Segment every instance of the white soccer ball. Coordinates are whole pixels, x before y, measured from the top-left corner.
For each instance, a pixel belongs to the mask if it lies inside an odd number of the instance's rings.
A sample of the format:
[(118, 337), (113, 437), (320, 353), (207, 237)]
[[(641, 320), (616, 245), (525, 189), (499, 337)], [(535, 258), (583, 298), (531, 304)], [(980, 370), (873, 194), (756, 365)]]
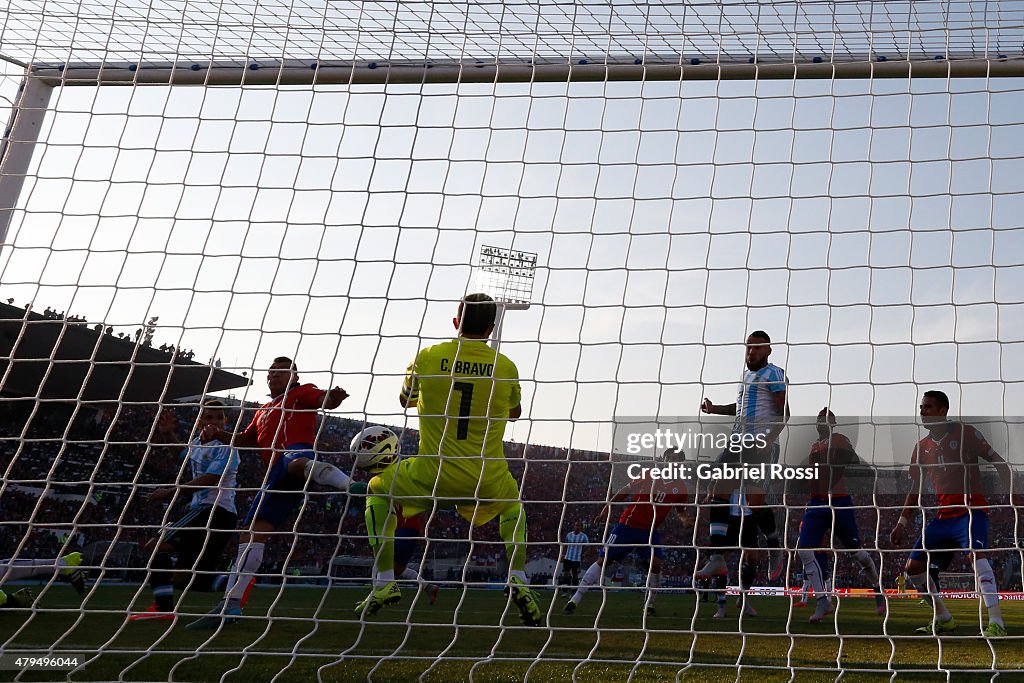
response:
[(359, 470), (372, 472), (383, 470), (398, 459), (399, 453), (399, 439), (393, 431), (385, 427), (379, 426), (370, 426), (357, 433), (351, 443), (350, 449), (354, 458), (354, 467)]

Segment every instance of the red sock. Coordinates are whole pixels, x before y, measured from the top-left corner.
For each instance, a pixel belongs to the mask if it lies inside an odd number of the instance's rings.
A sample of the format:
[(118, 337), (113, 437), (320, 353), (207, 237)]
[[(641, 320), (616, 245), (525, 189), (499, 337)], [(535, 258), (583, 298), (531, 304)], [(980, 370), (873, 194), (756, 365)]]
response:
[(244, 608), (247, 603), (251, 592), (256, 583), (256, 579), (251, 577), (250, 581), (243, 594), (240, 602), (240, 606)]

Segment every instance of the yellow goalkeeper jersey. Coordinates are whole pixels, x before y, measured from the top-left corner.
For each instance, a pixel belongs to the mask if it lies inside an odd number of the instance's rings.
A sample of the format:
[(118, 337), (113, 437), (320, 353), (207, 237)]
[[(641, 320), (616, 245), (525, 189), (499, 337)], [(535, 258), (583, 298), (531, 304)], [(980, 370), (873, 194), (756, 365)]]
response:
[(485, 483), (507, 472), (503, 449), (503, 437), (510, 410), (521, 404), (521, 389), (515, 364), (482, 341), (460, 338), (422, 349), (407, 370), (402, 394), (408, 401), (416, 401), (420, 420), (419, 456), (442, 456), (416, 459), (417, 470), (428, 467), (436, 473), (440, 469), (440, 479), (464, 481), (470, 492), (479, 483)]

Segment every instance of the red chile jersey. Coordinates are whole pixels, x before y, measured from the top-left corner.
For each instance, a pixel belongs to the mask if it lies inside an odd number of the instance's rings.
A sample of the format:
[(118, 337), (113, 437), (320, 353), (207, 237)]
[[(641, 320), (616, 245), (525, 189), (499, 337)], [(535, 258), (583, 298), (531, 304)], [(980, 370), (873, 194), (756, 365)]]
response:
[(287, 389), (285, 393), (260, 407), (250, 424), (236, 438), (236, 445), (245, 446), (254, 445), (261, 449), (260, 455), (266, 466), (270, 467), (280, 454), (290, 446), (297, 444), (307, 444), (311, 447), (314, 443), (317, 420), (316, 410), (322, 408), (326, 392), (311, 384), (294, 384)]
[(921, 473), (928, 477), (938, 501), (937, 519), (960, 517), (968, 513), (968, 507), (985, 510), (987, 502), (981, 492), (979, 458), (997, 455), (980, 432), (972, 426), (959, 423), (949, 422), (945, 434), (936, 440), (929, 434), (916, 445), (912, 456), (911, 465), (921, 465)]
[(683, 482), (677, 481), (634, 479), (629, 485), (627, 491), (632, 497), (632, 501), (619, 518), (619, 523), (629, 527), (651, 531), (659, 528), (673, 507), (687, 504), (688, 490)]
[(396, 509), (397, 523), (396, 529), (407, 529), (415, 531), (417, 536), (425, 536), (425, 513), (419, 513), (410, 517), (405, 517), (400, 508)]
[(846, 436), (834, 431), (828, 439), (819, 439), (812, 445), (808, 458), (808, 465), (819, 469), (818, 478), (807, 480), (811, 498), (827, 498), (830, 493), (834, 495), (847, 495), (848, 491), (842, 480), (837, 481), (829, 492), (831, 470), (828, 466), (830, 452), (834, 460), (835, 455), (843, 451), (855, 452), (852, 444)]

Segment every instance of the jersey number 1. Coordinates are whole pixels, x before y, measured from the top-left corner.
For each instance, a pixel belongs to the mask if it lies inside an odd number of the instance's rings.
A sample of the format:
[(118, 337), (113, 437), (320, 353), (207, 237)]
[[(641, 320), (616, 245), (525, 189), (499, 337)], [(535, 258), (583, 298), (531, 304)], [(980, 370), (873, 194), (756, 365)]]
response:
[(459, 415), (456, 434), (457, 440), (464, 440), (468, 438), (469, 422), (469, 417), (471, 413), (473, 392), (474, 386), (471, 382), (454, 382), (454, 390), (460, 392)]

